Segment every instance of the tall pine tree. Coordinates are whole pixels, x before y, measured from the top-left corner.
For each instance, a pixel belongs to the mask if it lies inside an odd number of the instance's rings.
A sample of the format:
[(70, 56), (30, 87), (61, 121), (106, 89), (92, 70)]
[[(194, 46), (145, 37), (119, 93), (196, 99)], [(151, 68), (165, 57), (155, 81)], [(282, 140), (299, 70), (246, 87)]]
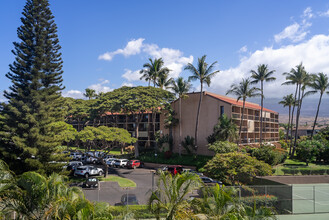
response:
[(36, 170), (42, 173), (50, 173), (54, 171), (59, 170), (62, 165), (50, 162), (63, 160), (63, 155), (59, 154), (58, 146), (61, 144), (59, 139), (54, 139), (54, 132), (62, 132), (52, 126), (54, 122), (63, 121), (64, 119), (63, 109), (61, 105), (61, 92), (64, 88), (62, 84), (62, 62), (59, 42), (57, 34), (57, 27), (54, 21), (54, 17), (50, 9), (48, 0), (28, 0), (22, 12), (23, 16), (21, 19), (22, 24), (17, 30), (19, 41), (13, 43), (15, 48), (11, 51), (15, 56), (15, 61), (9, 67), (10, 71), (5, 75), (13, 83), (4, 94), (8, 101), (8, 103), (2, 105), (3, 125), (0, 134), (1, 145), (0, 148), (1, 155), (10, 166), (18, 173), (30, 170)]

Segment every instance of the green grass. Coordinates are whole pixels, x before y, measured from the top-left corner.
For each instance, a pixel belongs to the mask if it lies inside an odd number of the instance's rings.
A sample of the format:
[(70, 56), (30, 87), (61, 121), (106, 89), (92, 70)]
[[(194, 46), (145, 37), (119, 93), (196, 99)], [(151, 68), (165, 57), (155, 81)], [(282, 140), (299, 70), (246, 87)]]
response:
[[(118, 148), (115, 148), (108, 153), (111, 155), (122, 155), (121, 152), (122, 151)], [(71, 147), (69, 147), (68, 150), (78, 151), (85, 152), (85, 148)], [(104, 151), (102, 150), (96, 150), (99, 151)], [(126, 154), (126, 152), (123, 153)], [(92, 150), (93, 152), (93, 149)]]
[(300, 175), (325, 174), (329, 174), (329, 165), (326, 165), (311, 163), (307, 166), (306, 167), (306, 163), (295, 159), (287, 159), (284, 163), (273, 167), (273, 175)]
[(136, 187), (136, 183), (133, 181), (129, 179), (116, 176), (110, 175), (106, 177), (107, 178), (101, 177), (98, 179), (101, 181), (118, 182), (119, 186), (122, 187)]

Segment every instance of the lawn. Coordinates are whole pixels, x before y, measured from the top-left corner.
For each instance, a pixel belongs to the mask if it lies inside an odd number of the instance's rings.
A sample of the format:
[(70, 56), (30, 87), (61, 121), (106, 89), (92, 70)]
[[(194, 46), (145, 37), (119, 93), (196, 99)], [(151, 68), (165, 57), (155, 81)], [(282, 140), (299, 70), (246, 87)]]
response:
[(273, 175), (318, 175), (329, 174), (329, 165), (327, 164), (324, 165), (322, 164), (309, 163), (307, 167), (305, 162), (302, 162), (298, 160), (292, 159), (286, 159), (285, 163), (277, 165), (278, 166), (273, 167)]
[(106, 177), (107, 178), (101, 177), (98, 179), (101, 181), (107, 181), (114, 182), (118, 182), (119, 186), (122, 187), (136, 187), (136, 183), (133, 181), (129, 179), (116, 176), (110, 175)]

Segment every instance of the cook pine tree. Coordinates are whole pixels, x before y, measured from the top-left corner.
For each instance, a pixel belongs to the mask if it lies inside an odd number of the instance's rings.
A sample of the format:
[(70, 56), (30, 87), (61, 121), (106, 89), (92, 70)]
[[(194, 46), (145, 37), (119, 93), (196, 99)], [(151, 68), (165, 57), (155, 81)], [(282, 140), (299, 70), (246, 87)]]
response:
[(22, 13), (21, 24), (17, 30), (18, 41), (13, 43), (15, 48), (12, 51), (15, 57), (13, 63), (9, 65), (9, 71), (5, 76), (11, 81), (11, 85), (7, 91), (4, 91), (4, 96), (8, 99), (7, 103), (2, 105), (3, 126), (0, 133), (1, 149), (0, 147), (1, 156), (10, 166), (14, 170), (19, 173), (31, 170), (35, 170), (41, 173), (50, 173), (60, 169), (61, 164), (52, 162), (53, 161), (64, 161), (63, 154), (60, 154), (58, 148), (61, 143), (60, 138), (53, 138), (61, 131), (53, 127), (53, 122), (64, 121), (64, 115), (62, 103), (61, 92), (64, 88), (62, 84), (62, 61), (61, 56), (56, 24), (55, 24), (48, 0), (27, 0)]

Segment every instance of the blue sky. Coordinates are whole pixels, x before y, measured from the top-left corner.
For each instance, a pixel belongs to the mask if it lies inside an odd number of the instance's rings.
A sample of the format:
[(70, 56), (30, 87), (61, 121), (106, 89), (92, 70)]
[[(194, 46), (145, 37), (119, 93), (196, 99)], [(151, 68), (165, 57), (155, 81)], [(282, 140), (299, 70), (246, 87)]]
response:
[[(121, 1), (99, 0), (95, 1), (79, 0), (50, 0), (51, 8), (58, 26), (58, 32), (64, 60), (63, 76), (65, 88), (63, 95), (81, 98), (85, 88), (92, 88), (98, 91), (106, 92), (124, 85), (147, 85), (139, 79), (138, 72), (149, 58), (162, 57), (169, 68), (173, 77), (182, 76), (187, 78), (189, 73), (183, 70), (184, 66), (190, 62), (196, 65), (197, 59), (206, 53), (208, 64), (218, 60), (217, 69), (221, 70), (213, 80), (208, 91), (224, 94), (232, 83), (238, 82), (244, 77), (248, 77), (251, 69), (256, 69), (257, 65), (264, 63), (269, 65), (270, 69), (276, 70), (277, 81), (266, 86), (265, 95), (268, 99), (280, 97), (294, 91), (293, 87), (284, 87), (279, 85), (284, 81), (282, 73), (288, 71), (302, 61), (308, 71), (313, 73), (320, 72), (329, 73), (329, 1), (280, 0), (272, 1), (263, 0), (243, 1), (195, 1), (191, 0), (173, 1), (151, 1), (141, 0)], [(17, 40), (16, 31), (20, 23), (21, 12), (25, 4), (25, 0), (0, 1), (0, 91), (7, 89), (11, 82), (4, 76), (9, 70), (8, 66), (15, 59), (11, 52), (13, 48), (12, 42)], [(199, 87), (195, 82), (193, 90), (198, 91)]]

